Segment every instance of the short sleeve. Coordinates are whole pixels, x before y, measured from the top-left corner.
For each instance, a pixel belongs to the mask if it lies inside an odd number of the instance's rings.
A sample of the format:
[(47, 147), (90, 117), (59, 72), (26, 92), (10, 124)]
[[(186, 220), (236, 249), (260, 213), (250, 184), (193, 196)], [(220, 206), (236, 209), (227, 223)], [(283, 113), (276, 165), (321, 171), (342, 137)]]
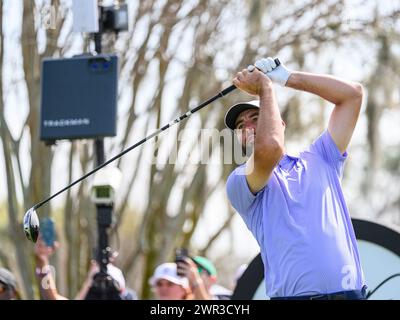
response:
[(226, 187), (228, 197), (232, 205), (239, 214), (245, 223), (247, 227), (253, 234), (259, 243), (262, 243), (263, 239), (262, 226), (262, 221), (263, 211), (259, 206), (261, 200), (266, 189), (261, 190), (255, 196), (248, 187), (245, 171), (245, 165), (239, 167), (232, 172), (228, 178)]
[(247, 183), (245, 172), (245, 167), (244, 165), (237, 168), (232, 172), (228, 178), (226, 186), (228, 198), (234, 208), (242, 215), (246, 214), (256, 197), (250, 190)]
[(325, 160), (329, 164), (334, 167), (335, 170), (339, 177), (342, 177), (344, 162), (347, 158), (347, 151), (342, 155), (333, 139), (327, 129), (311, 144), (310, 148), (310, 152), (317, 154)]

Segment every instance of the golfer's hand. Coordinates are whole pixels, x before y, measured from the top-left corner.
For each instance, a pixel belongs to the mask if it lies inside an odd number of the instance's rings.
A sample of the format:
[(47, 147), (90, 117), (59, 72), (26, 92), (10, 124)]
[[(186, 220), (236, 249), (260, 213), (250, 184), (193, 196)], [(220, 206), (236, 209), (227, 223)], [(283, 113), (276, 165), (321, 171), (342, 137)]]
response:
[(233, 80), (233, 84), (238, 88), (248, 93), (249, 94), (259, 96), (264, 89), (272, 85), (271, 80), (267, 76), (257, 69), (250, 71), (247, 69), (243, 69), (242, 71), (237, 73), (236, 77)]
[(278, 66), (276, 64), (273, 58), (269, 57), (257, 60), (254, 64), (254, 66), (249, 66), (248, 69), (250, 70), (255, 67), (261, 71), (269, 77), (272, 81), (273, 82), (278, 84), (282, 86), (286, 85), (287, 81), (291, 74), (291, 71), (285, 67), (282, 63)]

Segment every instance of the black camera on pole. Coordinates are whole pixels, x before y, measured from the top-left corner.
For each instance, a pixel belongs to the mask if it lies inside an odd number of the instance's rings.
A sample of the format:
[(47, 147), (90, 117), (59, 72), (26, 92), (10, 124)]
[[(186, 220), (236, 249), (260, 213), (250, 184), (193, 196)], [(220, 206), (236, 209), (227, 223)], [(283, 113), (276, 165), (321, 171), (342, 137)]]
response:
[(100, 12), (101, 16), (100, 20), (102, 23), (101, 27), (104, 33), (109, 31), (119, 33), (117, 32), (126, 31), (129, 29), (128, 16), (128, 7), (126, 3), (122, 5), (105, 7), (100, 7), (101, 11)]
[[(113, 184), (115, 180), (115, 175), (107, 176), (107, 167), (95, 178), (92, 193), (92, 201), (96, 204), (97, 212), (98, 236), (98, 242), (97, 261), (100, 267), (100, 272), (94, 277), (92, 286), (89, 291), (85, 299), (121, 299), (119, 293), (119, 289), (116, 282), (108, 275), (107, 268), (109, 261), (109, 256), (110, 250), (108, 236), (108, 231), (112, 222), (112, 214), (116, 187)], [(102, 54), (102, 35), (106, 32), (118, 32), (128, 30), (128, 9), (127, 5), (118, 5), (107, 7), (100, 5), (97, 0), (73, 0), (74, 14), (74, 30), (80, 32), (92, 32), (95, 47), (93, 54), (96, 57)], [(96, 165), (100, 166), (105, 163), (105, 157), (103, 137), (100, 136), (95, 139)]]
[(109, 263), (109, 256), (111, 249), (109, 246), (108, 231), (112, 223), (112, 219), (113, 205), (115, 200), (116, 190), (118, 190), (122, 175), (118, 168), (114, 167), (107, 167), (96, 173), (92, 184), (91, 195), (92, 202), (96, 205), (97, 209), (98, 238), (97, 259), (101, 271), (94, 276), (93, 283), (85, 299), (88, 300), (120, 300), (120, 289), (117, 282), (108, 273), (107, 267)]

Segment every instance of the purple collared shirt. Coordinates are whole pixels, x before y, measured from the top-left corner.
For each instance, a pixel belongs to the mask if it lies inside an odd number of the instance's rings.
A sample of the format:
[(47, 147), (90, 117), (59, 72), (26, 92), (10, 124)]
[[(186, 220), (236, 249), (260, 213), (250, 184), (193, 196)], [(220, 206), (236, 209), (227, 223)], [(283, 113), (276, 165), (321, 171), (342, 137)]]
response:
[(293, 296), (331, 293), (349, 290), (360, 290), (365, 285), (355, 235), (340, 183), (347, 153), (341, 154), (328, 131), (325, 131), (308, 149), (300, 153), (299, 157), (284, 156), (274, 170), (266, 186), (255, 195), (249, 189), (244, 172), (244, 165), (237, 168), (230, 174), (227, 183), (227, 193), (230, 201), (256, 239), (260, 247), (265, 270), (266, 294), (271, 297)]

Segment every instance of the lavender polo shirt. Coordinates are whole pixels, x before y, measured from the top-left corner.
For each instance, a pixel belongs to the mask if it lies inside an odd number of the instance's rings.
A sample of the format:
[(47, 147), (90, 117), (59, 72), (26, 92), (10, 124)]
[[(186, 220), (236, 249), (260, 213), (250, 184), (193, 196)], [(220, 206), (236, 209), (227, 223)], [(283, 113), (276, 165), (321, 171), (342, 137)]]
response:
[(331, 293), (348, 290), (361, 290), (364, 284), (364, 279), (354, 232), (341, 187), (340, 182), (347, 153), (341, 154), (328, 131), (325, 131), (311, 146), (297, 157), (284, 156), (274, 170), (266, 186), (255, 195), (249, 189), (244, 172), (244, 165), (237, 168), (231, 173), (227, 181), (227, 192), (230, 202), (240, 215), (260, 246), (262, 259), (264, 264), (265, 282), (268, 296), (273, 297), (294, 296)]

